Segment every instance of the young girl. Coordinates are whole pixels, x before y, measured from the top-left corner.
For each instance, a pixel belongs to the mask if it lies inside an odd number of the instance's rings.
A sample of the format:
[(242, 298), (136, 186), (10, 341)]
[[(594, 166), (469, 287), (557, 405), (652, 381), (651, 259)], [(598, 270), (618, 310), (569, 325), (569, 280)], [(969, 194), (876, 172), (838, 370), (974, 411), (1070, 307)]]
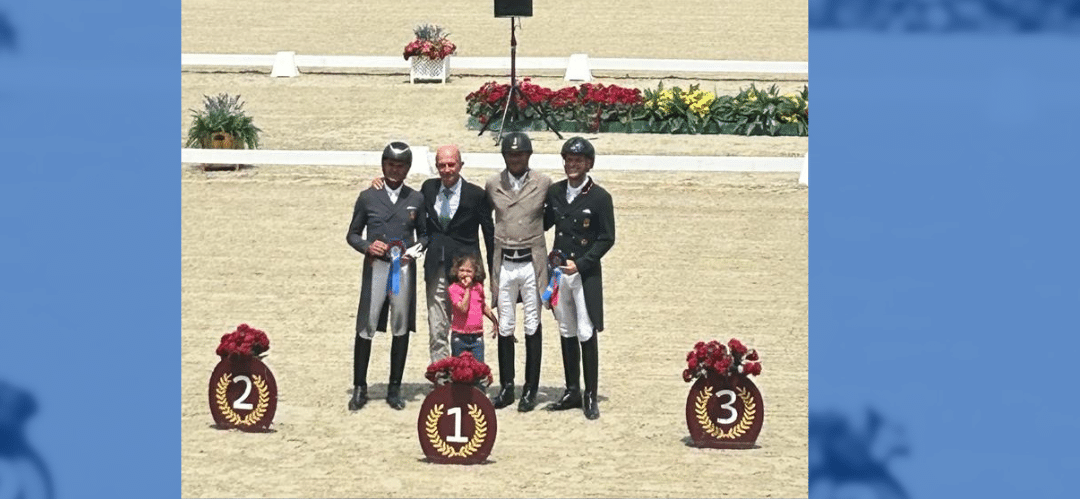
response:
[(450, 345), (452, 356), (458, 356), (463, 352), (468, 351), (479, 361), (484, 362), (483, 317), (487, 316), (498, 330), (498, 320), (491, 307), (486, 303), (483, 282), (486, 276), (483, 268), (479, 263), (479, 258), (475, 255), (465, 255), (456, 258), (451, 269), (452, 284), (448, 288), (448, 295), (452, 304)]

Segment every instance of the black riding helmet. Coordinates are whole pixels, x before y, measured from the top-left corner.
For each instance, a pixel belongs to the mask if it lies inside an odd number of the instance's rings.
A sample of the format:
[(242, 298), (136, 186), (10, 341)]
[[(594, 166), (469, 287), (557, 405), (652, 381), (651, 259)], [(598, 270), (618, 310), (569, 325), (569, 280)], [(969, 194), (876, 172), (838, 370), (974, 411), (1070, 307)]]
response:
[(411, 167), (412, 158), (412, 154), (411, 150), (407, 144), (399, 141), (395, 141), (388, 144), (384, 149), (382, 156), (382, 160), (389, 160), (400, 161)]
[(504, 154), (515, 152), (533, 152), (530, 139), (524, 132), (514, 131), (516, 132), (508, 132), (503, 136), (501, 144), (501, 153)]
[(572, 137), (564, 143), (560, 154), (564, 157), (569, 154), (582, 155), (592, 160), (595, 160), (595, 149), (589, 141), (579, 136), (577, 137)]

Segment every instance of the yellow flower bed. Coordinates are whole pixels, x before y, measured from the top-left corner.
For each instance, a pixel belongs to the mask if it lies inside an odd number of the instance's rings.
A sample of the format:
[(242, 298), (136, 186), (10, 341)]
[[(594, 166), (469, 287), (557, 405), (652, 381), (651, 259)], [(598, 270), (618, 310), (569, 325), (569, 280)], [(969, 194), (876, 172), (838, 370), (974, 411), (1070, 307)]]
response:
[[(682, 92), (679, 98), (684, 104), (688, 105), (690, 110), (700, 117), (706, 116), (709, 112), (711, 105), (716, 98), (715, 94), (711, 92), (701, 90), (693, 87), (690, 92)], [(673, 103), (675, 99), (675, 93), (673, 89), (666, 89), (661, 91), (658, 98), (655, 102), (646, 102), (646, 106), (654, 109), (657, 105), (661, 111), (668, 114), (674, 110)]]

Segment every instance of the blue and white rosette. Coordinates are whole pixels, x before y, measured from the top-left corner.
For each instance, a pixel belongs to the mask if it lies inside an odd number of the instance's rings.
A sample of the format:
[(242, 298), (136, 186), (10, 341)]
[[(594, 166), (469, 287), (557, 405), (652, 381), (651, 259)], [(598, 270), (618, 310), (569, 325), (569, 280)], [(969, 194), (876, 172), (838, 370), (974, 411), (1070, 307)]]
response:
[(401, 267), (401, 259), (404, 253), (405, 248), (404, 241), (396, 240), (389, 243), (389, 247), (388, 254), (391, 259), (391, 265), (389, 278), (387, 283), (388, 291), (396, 296), (400, 291)]
[(542, 300), (547, 303), (549, 299), (552, 306), (557, 305), (558, 297), (558, 284), (562, 275), (561, 266), (564, 265), (566, 260), (561, 251), (557, 249), (548, 254), (548, 269), (551, 276), (542, 296)]

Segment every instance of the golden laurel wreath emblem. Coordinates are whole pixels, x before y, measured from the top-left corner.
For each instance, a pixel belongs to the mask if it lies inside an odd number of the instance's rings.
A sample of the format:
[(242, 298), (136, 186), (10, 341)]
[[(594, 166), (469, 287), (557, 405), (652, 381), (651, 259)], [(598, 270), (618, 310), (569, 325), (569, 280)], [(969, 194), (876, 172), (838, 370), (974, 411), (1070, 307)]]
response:
[(429, 441), (440, 454), (446, 457), (468, 457), (477, 451), (484, 442), (486, 438), (487, 429), (486, 420), (479, 408), (476, 404), (468, 404), (469, 414), (474, 419), (474, 434), (466, 444), (456, 450), (449, 444), (442, 439), (438, 432), (438, 422), (443, 413), (444, 404), (436, 404), (428, 415), (425, 425), (426, 431)]
[(237, 426), (250, 426), (261, 419), (267, 410), (269, 403), (269, 391), (265, 381), (259, 375), (252, 375), (252, 384), (256, 387), (258, 394), (258, 402), (253, 411), (246, 416), (242, 418), (233, 410), (228, 402), (226, 393), (232, 377), (231, 373), (225, 373), (219, 380), (215, 392), (217, 405), (219, 409), (228, 422)]
[(712, 386), (707, 386), (698, 397), (695, 404), (695, 411), (697, 415), (697, 420), (706, 433), (718, 439), (736, 439), (743, 435), (752, 425), (756, 412), (756, 405), (750, 392), (742, 387), (737, 387), (738, 395), (744, 405), (743, 413), (736, 425), (726, 431), (713, 423), (706, 410), (707, 401), (712, 395)]

